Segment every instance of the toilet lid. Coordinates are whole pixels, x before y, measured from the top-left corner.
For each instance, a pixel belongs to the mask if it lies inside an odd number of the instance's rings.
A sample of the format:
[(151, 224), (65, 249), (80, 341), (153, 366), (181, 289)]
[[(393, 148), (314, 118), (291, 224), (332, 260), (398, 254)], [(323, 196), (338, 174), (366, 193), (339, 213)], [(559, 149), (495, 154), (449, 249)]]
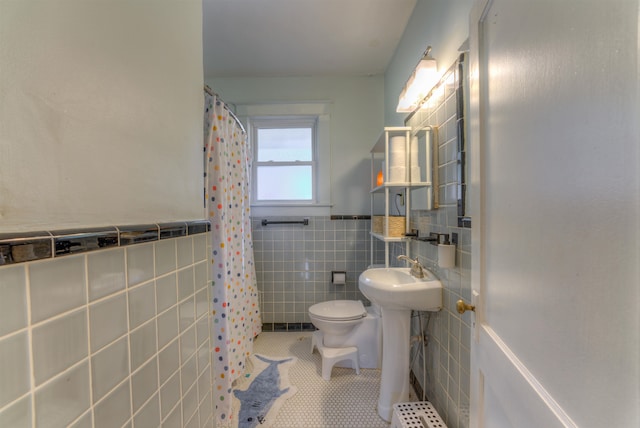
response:
[(345, 300), (333, 300), (312, 305), (309, 309), (309, 313), (314, 316), (322, 319), (339, 321), (342, 320), (353, 320), (365, 317), (367, 313), (361, 301)]

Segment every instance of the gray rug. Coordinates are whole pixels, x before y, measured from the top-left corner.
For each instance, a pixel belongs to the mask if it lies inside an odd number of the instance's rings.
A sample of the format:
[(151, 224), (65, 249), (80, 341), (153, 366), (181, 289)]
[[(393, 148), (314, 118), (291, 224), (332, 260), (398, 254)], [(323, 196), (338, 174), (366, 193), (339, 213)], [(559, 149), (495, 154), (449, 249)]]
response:
[(237, 422), (239, 428), (269, 427), (273, 422), (280, 408), (285, 401), (296, 393), (297, 388), (289, 383), (288, 368), (297, 361), (297, 357), (269, 357), (255, 354), (250, 357), (249, 369), (242, 382), (233, 389), (234, 400), (234, 418)]

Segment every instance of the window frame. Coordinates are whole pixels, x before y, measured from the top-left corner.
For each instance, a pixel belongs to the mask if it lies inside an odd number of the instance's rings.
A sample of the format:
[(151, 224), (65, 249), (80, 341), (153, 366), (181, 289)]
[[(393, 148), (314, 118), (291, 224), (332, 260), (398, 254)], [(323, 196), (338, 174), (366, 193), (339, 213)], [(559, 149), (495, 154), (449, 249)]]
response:
[[(254, 158), (252, 162), (252, 176), (251, 205), (258, 206), (296, 206), (307, 205), (311, 206), (318, 203), (319, 164), (318, 159), (318, 116), (302, 115), (297, 116), (284, 116), (250, 117), (249, 120), (250, 135)], [(289, 199), (277, 200), (271, 199), (267, 200), (263, 199), (258, 199), (257, 191), (257, 171), (259, 166), (311, 166), (311, 192), (312, 194), (311, 199)], [(258, 161), (258, 131), (261, 129), (288, 129), (298, 128), (311, 128), (311, 153), (312, 157), (311, 161)]]

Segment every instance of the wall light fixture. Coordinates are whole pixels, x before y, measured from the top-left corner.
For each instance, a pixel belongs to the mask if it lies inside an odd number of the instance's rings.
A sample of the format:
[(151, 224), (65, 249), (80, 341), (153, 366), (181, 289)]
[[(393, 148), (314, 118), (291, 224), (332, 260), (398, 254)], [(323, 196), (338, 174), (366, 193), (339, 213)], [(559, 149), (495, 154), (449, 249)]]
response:
[(395, 112), (410, 112), (414, 111), (422, 100), (429, 92), (438, 81), (437, 64), (436, 60), (430, 56), (431, 46), (428, 46), (422, 57), (416, 66), (412, 74), (407, 81), (399, 97), (399, 101)]

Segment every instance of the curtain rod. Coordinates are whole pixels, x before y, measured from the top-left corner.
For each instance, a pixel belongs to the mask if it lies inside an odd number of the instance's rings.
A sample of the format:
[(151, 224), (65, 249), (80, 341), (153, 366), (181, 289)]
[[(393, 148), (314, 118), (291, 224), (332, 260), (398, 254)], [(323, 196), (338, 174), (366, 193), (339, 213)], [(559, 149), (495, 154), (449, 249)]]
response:
[(246, 134), (246, 131), (243, 125), (234, 112), (228, 107), (227, 103), (223, 101), (219, 94), (218, 94), (212, 90), (209, 86), (205, 84), (204, 87), (204, 92), (219, 99), (223, 104), (223, 108), (228, 111), (228, 112), (235, 121), (240, 128), (243, 134)]
[(219, 95), (213, 91), (209, 86), (205, 84), (204, 87), (204, 91), (210, 95), (215, 96)]

